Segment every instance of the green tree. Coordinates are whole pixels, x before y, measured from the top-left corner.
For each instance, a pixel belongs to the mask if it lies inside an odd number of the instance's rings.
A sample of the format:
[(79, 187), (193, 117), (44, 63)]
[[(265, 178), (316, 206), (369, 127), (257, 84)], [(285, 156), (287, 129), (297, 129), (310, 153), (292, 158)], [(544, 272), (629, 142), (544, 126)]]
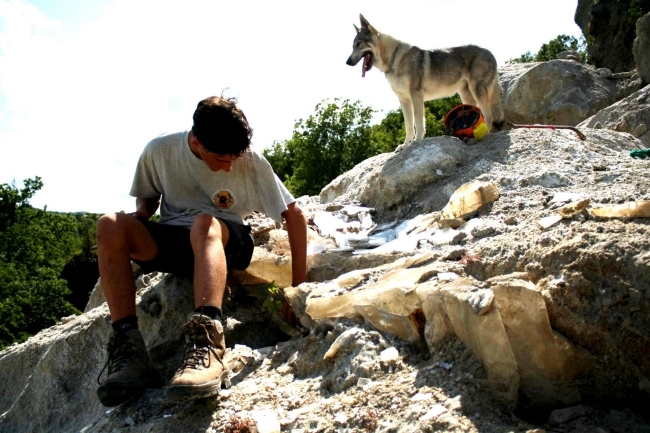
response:
[[(579, 51), (580, 43), (575, 37), (566, 35), (558, 35), (556, 38), (542, 45), (535, 57), (535, 61), (549, 61), (557, 58), (557, 54), (564, 51)], [(584, 57), (584, 52), (582, 54)]]
[[(392, 152), (400, 144), (404, 141), (406, 134), (404, 120), (402, 110), (398, 109), (389, 112), (379, 124), (372, 126), (373, 138), (378, 144), (379, 149), (383, 152)], [(432, 137), (450, 134), (443, 125), (444, 116), (453, 108), (463, 102), (457, 94), (453, 96), (429, 101), (425, 101), (425, 124), (426, 132), (425, 137)]]
[(32, 208), (27, 201), (44, 185), (39, 177), (24, 180), (23, 188), (19, 189), (13, 184), (0, 184), (0, 349), (16, 341), (22, 341), (44, 328), (52, 325), (63, 316), (79, 313), (65, 298), (69, 291), (64, 280), (59, 277), (64, 266), (79, 249), (79, 240), (76, 233), (77, 227), (74, 218)]
[(263, 150), (262, 153), (269, 162), (280, 179), (285, 182), (293, 176), (293, 166), (295, 158), (295, 150), (287, 146), (288, 140), (283, 141), (274, 141), (271, 147)]
[(96, 224), (100, 215), (91, 213), (80, 212), (73, 214), (67, 214), (73, 217), (76, 223), (76, 236), (78, 240), (79, 250), (66, 264), (61, 273), (61, 278), (65, 280), (71, 293), (65, 297), (74, 307), (80, 310), (84, 309), (88, 301), (91, 292), (99, 277), (99, 271), (97, 259), (96, 240), (97, 236), (96, 229)]
[(520, 57), (511, 59), (506, 62), (508, 63), (529, 63), (534, 61), (535, 56), (532, 55), (530, 51), (527, 51), (527, 52), (521, 55)]
[(628, 12), (628, 19), (630, 24), (635, 24), (638, 19), (643, 16), (650, 11), (650, 0), (618, 0), (619, 2), (628, 3), (627, 14)]
[(404, 141), (406, 134), (403, 114), (401, 109), (389, 111), (380, 123), (372, 126), (372, 137), (377, 143), (379, 149), (383, 152), (392, 152), (400, 144)]
[(372, 108), (362, 106), (360, 101), (352, 102), (337, 98), (333, 100), (324, 100), (317, 105), (314, 113), (306, 119), (300, 119), (296, 122), (291, 139), (273, 145), (270, 149), (265, 149), (263, 153), (287, 187), (295, 195), (317, 195), (323, 187), (340, 174), (350, 169), (360, 162), (379, 153), (378, 145), (372, 138), (370, 123), (373, 112)]
[(444, 126), (444, 116), (454, 107), (462, 103), (460, 96), (456, 94), (456, 95), (450, 97), (428, 101), (425, 102), (425, 113), (426, 137), (430, 137), (446, 135), (451, 135)]
[(507, 63), (526, 63), (535, 61), (539, 62), (552, 60), (557, 58), (557, 54), (564, 51), (576, 51), (581, 54), (583, 61), (587, 61), (586, 42), (584, 36), (579, 39), (572, 36), (564, 35), (558, 35), (557, 37), (547, 43), (543, 44), (535, 55), (532, 55), (530, 51), (528, 51), (517, 58), (510, 59)]
[(8, 227), (16, 223), (19, 212), (29, 207), (28, 200), (32, 197), (34, 193), (42, 188), (43, 184), (39, 176), (32, 179), (25, 179), (23, 188), (19, 190), (13, 185), (4, 184), (0, 185), (0, 232), (6, 231)]

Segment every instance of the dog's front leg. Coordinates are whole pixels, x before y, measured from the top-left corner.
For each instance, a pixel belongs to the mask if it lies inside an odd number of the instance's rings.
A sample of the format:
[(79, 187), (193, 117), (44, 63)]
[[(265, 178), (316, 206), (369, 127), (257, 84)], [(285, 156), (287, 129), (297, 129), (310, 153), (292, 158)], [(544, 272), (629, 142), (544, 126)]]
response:
[(426, 130), (425, 125), (424, 104), (423, 93), (416, 93), (412, 95), (412, 104), (414, 112), (415, 120), (415, 129), (416, 131), (415, 140), (420, 140), (424, 138)]
[(397, 148), (396, 151), (399, 151), (406, 147), (415, 137), (415, 132), (413, 120), (413, 105), (411, 100), (409, 96), (398, 94), (398, 96), (403, 113), (405, 124), (406, 135), (404, 143)]

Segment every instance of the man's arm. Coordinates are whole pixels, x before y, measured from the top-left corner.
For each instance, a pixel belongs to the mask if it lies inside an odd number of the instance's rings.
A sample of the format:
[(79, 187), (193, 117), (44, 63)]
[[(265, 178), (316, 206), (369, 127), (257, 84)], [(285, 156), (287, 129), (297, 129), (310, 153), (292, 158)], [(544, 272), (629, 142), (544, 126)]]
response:
[(138, 219), (149, 220), (154, 214), (158, 208), (160, 203), (160, 195), (159, 197), (149, 198), (142, 198), (140, 197), (136, 198), (136, 211), (130, 214)]
[(289, 240), (292, 258), (292, 285), (295, 286), (307, 281), (307, 221), (305, 216), (299, 206), (295, 202), (288, 205), (288, 209), (282, 213), (282, 217), (286, 220)]

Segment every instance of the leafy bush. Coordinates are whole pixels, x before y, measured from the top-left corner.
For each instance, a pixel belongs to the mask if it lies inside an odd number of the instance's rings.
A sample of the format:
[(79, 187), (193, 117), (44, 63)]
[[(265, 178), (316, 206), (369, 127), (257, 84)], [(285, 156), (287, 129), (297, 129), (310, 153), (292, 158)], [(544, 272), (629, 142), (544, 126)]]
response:
[(90, 293), (95, 285), (99, 277), (99, 271), (97, 258), (96, 241), (97, 236), (96, 229), (96, 224), (98, 219), (101, 215), (91, 213), (80, 212), (72, 214), (67, 214), (74, 219), (76, 223), (76, 236), (79, 242), (79, 251), (67, 262), (60, 275), (62, 279), (66, 280), (67, 286), (71, 292), (66, 298), (74, 307), (80, 310), (84, 309), (90, 297)]
[(650, 11), (650, 0), (617, 0), (627, 4), (628, 24), (635, 26), (638, 19), (643, 16)]
[(564, 51), (576, 51), (582, 56), (583, 62), (587, 61), (586, 42), (583, 36), (579, 40), (572, 36), (564, 35), (558, 35), (556, 38), (542, 45), (537, 53), (534, 55), (529, 51), (523, 54), (519, 57), (508, 60), (507, 63), (526, 63), (535, 61), (539, 62), (552, 60), (557, 58), (557, 54)]
[(337, 98), (332, 101), (324, 100), (316, 106), (315, 112), (306, 119), (299, 119), (295, 124), (292, 138), (280, 143), (276, 142), (270, 149), (265, 149), (263, 153), (287, 187), (295, 195), (317, 195), (324, 186), (340, 174), (350, 169), (360, 162), (380, 152), (371, 134), (370, 121), (374, 111), (368, 107), (362, 107), (359, 101), (352, 103), (348, 100), (341, 100)]
[(29, 206), (28, 200), (44, 185), (39, 177), (24, 180), (24, 187), (20, 190), (13, 184), (0, 184), (0, 349), (16, 341), (23, 341), (43, 328), (53, 325), (63, 316), (79, 313), (65, 298), (70, 292), (60, 275), (63, 268), (79, 249), (79, 240), (76, 233), (77, 225), (74, 219), (68, 216), (55, 214)]

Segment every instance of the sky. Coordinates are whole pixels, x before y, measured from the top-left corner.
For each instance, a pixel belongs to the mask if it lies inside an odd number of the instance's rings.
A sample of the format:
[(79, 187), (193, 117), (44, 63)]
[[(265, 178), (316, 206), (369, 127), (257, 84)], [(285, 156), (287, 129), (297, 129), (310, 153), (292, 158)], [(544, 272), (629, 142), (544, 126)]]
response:
[(135, 199), (128, 195), (138, 157), (148, 141), (161, 134), (189, 129), (197, 102), (208, 96), (224, 94), (237, 97), (254, 131), (253, 145), (258, 151), (290, 137), (296, 120), (312, 115), (316, 105), (324, 99), (346, 98), (377, 110), (376, 121), (400, 105), (381, 72), (374, 68), (361, 78), (361, 62), (355, 68), (346, 66), (360, 13), (380, 31), (421, 48), (438, 48), (468, 44), (480, 45), (492, 51), (499, 65), (528, 51), (537, 52), (541, 45), (562, 34), (580, 37), (582, 33), (573, 20), (578, 0), (548, 0), (542, 3), (519, 0), (399, 0), (257, 1), (187, 0), (0, 0), (0, 182), (21, 184), (24, 179), (40, 176), (45, 184), (30, 202), (33, 206), (55, 211), (104, 213), (134, 210)]

